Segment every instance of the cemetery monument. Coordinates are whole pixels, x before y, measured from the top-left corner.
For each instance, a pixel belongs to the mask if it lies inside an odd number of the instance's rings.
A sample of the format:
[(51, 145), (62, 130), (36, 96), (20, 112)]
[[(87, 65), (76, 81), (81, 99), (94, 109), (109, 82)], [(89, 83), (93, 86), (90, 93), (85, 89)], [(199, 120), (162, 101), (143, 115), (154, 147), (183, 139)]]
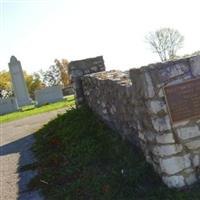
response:
[(28, 90), (26, 85), (22, 69), (20, 61), (19, 62), (15, 56), (11, 56), (9, 65), (9, 69), (11, 76), (12, 81), (12, 85), (15, 97), (17, 98), (17, 102), (19, 106), (22, 106), (31, 104), (32, 101), (30, 97), (29, 96)]
[(55, 86), (54, 86), (41, 89), (35, 91), (35, 99), (37, 103), (38, 106), (44, 105), (50, 103), (52, 103), (63, 100), (63, 96), (62, 87), (59, 85)]

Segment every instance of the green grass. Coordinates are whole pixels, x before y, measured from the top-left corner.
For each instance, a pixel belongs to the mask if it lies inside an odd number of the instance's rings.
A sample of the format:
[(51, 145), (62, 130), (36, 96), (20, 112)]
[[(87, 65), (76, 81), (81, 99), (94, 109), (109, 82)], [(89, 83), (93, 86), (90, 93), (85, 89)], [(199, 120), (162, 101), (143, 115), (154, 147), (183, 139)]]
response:
[(121, 140), (119, 136), (98, 119), (91, 111), (86, 108), (82, 107), (83, 108), (70, 110), (66, 113), (60, 116), (46, 125), (35, 134), (36, 141), (33, 146), (33, 150), (38, 160), (37, 166), (38, 174), (29, 184), (29, 188), (36, 189), (41, 189), (47, 200), (138, 200), (200, 200), (200, 189), (198, 184), (191, 189), (181, 191), (167, 188), (162, 182), (150, 165), (146, 163), (142, 153), (127, 142)]
[(22, 107), (20, 111), (4, 115), (0, 116), (0, 122), (2, 123), (12, 121), (18, 119), (23, 118), (34, 115), (42, 113), (47, 112), (58, 109), (66, 107), (74, 106), (74, 96), (72, 95), (70, 96), (68, 96), (62, 101), (38, 107), (35, 107), (35, 105), (31, 105), (23, 107)]

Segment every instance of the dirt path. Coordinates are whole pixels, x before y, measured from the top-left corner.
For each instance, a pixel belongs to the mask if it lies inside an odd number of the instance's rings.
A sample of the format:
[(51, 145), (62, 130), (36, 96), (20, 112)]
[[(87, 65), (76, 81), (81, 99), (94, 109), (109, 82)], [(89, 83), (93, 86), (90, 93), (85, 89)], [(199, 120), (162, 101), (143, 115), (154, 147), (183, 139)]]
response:
[(36, 172), (32, 171), (27, 171), (20, 173), (17, 172), (18, 167), (28, 164), (32, 163), (34, 160), (33, 156), (30, 150), (30, 148), (34, 141), (33, 133), (41, 127), (50, 120), (56, 117), (58, 113), (63, 113), (66, 109), (62, 109), (54, 111), (37, 115), (14, 121), (6, 123), (0, 124), (0, 200), (41, 200), (43, 199), (38, 192), (26, 192), (26, 185), (30, 178), (34, 176)]

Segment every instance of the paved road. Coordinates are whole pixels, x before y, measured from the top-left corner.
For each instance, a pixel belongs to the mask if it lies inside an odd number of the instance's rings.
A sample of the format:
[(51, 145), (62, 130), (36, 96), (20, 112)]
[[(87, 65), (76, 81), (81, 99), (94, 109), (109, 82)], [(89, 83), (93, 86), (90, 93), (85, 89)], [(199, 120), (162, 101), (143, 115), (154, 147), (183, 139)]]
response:
[(26, 184), (30, 179), (32, 177), (37, 173), (33, 171), (27, 171), (20, 173), (17, 172), (18, 167), (28, 164), (32, 163), (34, 160), (33, 156), (30, 150), (30, 148), (34, 141), (33, 133), (41, 127), (50, 120), (56, 117), (58, 113), (62, 113), (65, 112), (65, 109), (61, 109), (59, 110), (53, 111), (46, 113), (29, 117), (11, 122), (1, 124), (0, 127), (0, 200), (41, 200), (43, 199), (38, 192), (26, 192)]

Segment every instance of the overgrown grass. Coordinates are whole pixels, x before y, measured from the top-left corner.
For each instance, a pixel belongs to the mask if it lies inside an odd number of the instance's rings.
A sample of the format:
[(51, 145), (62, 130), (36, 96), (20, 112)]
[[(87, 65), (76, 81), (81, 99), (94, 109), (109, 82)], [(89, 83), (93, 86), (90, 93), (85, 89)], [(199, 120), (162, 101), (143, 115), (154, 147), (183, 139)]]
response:
[(69, 107), (74, 105), (74, 96), (72, 95), (70, 96), (68, 96), (62, 101), (38, 107), (35, 107), (35, 105), (33, 105), (22, 107), (22, 109), (20, 111), (4, 115), (0, 116), (0, 123), (12, 121), (17, 119), (24, 118), (28, 116), (30, 116), (42, 113), (47, 112), (58, 109), (66, 107)]
[(29, 184), (29, 188), (40, 188), (45, 196), (47, 200), (200, 200), (200, 194), (199, 185), (194, 186), (193, 189), (179, 191), (174, 189), (169, 189), (165, 186), (157, 175), (145, 161), (142, 153), (131, 145), (120, 139), (117, 134), (112, 131), (104, 124), (90, 111), (86, 108), (71, 110), (50, 122), (36, 133), (36, 142), (32, 148), (38, 160), (37, 169), (39, 173)]

